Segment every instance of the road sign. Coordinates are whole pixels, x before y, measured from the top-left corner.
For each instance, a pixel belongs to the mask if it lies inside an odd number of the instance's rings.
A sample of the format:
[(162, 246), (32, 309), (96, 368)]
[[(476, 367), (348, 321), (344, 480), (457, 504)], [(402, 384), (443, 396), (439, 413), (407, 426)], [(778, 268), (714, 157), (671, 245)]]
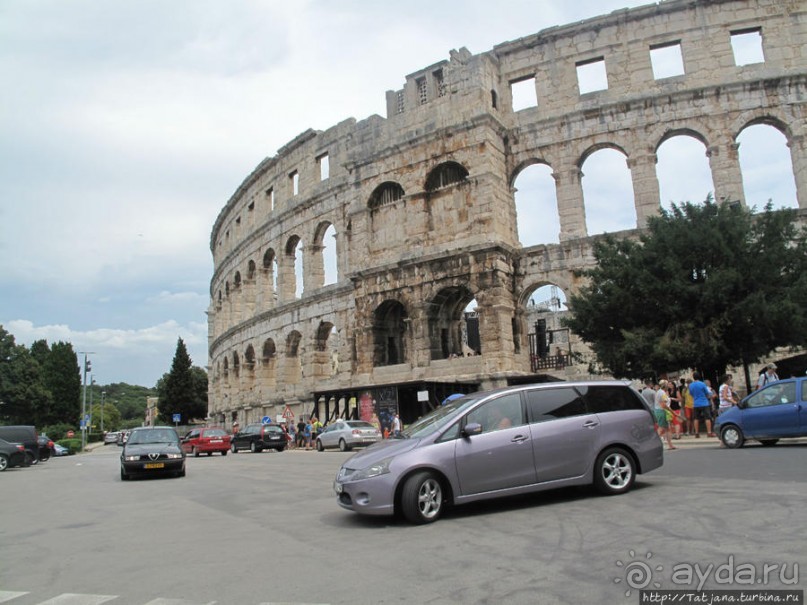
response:
[(261, 421), (263, 425), (270, 424), (272, 421), (270, 416), (269, 416), (264, 416)]
[(178, 423), (180, 422), (181, 418), (181, 414), (173, 414), (172, 416), (173, 422)]
[(283, 414), (283, 417), (290, 421), (294, 419), (294, 414), (288, 405), (287, 405), (284, 410), (282, 416)]

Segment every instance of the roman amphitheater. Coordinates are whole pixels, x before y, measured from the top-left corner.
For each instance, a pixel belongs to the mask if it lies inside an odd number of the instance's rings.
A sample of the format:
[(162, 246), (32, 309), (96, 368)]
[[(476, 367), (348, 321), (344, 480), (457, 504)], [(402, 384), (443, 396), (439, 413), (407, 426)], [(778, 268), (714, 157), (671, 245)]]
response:
[[(386, 92), (386, 118), (348, 119), (325, 131), (307, 130), (258, 165), (222, 209), (211, 231), (214, 264), (209, 312), (209, 418), (224, 425), (314, 413), (323, 418), (378, 415), (383, 420), (396, 409), (407, 423), (452, 394), (522, 382), (589, 377), (584, 344), (561, 327), (564, 296), (580, 286), (575, 271), (591, 265), (594, 233), (588, 223), (582, 182), (584, 161), (603, 148), (624, 155), (632, 186), (627, 236), (661, 210), (657, 160), (659, 147), (673, 137), (688, 136), (702, 144), (717, 199), (745, 204), (738, 138), (745, 129), (761, 124), (776, 129), (787, 145), (800, 215), (807, 214), (807, 4), (800, 0), (670, 0), (549, 29), (473, 55), (463, 47), (445, 59), (406, 76), (402, 89)], [(535, 164), (550, 167), (556, 205), (527, 209), (516, 204), (516, 179)], [(518, 222), (532, 218), (558, 227), (554, 242), (527, 242)], [(581, 73), (600, 71), (600, 84), (583, 84)], [(740, 55), (741, 42), (758, 48), (750, 60)], [(658, 56), (673, 57), (672, 68), (663, 68)]]

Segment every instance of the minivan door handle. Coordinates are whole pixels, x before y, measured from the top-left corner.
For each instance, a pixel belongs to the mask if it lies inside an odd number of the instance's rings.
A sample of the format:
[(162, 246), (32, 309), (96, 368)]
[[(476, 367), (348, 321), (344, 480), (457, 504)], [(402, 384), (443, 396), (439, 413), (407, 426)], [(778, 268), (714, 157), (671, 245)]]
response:
[(528, 437), (524, 435), (517, 435), (512, 438), (511, 442), (516, 443), (525, 442), (528, 438)]
[(588, 428), (594, 428), (598, 426), (600, 422), (592, 420), (587, 420), (589, 421), (584, 422), (583, 427)]

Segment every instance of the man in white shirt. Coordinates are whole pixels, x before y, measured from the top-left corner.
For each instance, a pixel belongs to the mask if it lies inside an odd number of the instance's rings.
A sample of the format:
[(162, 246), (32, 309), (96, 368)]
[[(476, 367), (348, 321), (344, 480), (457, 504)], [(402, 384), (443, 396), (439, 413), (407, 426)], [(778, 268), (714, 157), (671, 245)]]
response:
[(760, 374), (757, 385), (757, 390), (768, 384), (780, 380), (776, 372), (777, 367), (775, 363), (770, 363), (766, 366), (766, 370), (764, 373)]

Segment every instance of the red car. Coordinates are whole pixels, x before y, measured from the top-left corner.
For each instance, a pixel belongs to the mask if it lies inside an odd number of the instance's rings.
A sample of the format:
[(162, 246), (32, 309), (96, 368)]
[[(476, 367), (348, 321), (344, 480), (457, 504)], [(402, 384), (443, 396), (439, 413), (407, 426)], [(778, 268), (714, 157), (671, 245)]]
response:
[(230, 449), (230, 436), (223, 428), (215, 427), (194, 428), (186, 434), (181, 441), (181, 446), (183, 451), (196, 457), (198, 457), (201, 453), (205, 453), (209, 456), (215, 452), (219, 452), (225, 457)]

